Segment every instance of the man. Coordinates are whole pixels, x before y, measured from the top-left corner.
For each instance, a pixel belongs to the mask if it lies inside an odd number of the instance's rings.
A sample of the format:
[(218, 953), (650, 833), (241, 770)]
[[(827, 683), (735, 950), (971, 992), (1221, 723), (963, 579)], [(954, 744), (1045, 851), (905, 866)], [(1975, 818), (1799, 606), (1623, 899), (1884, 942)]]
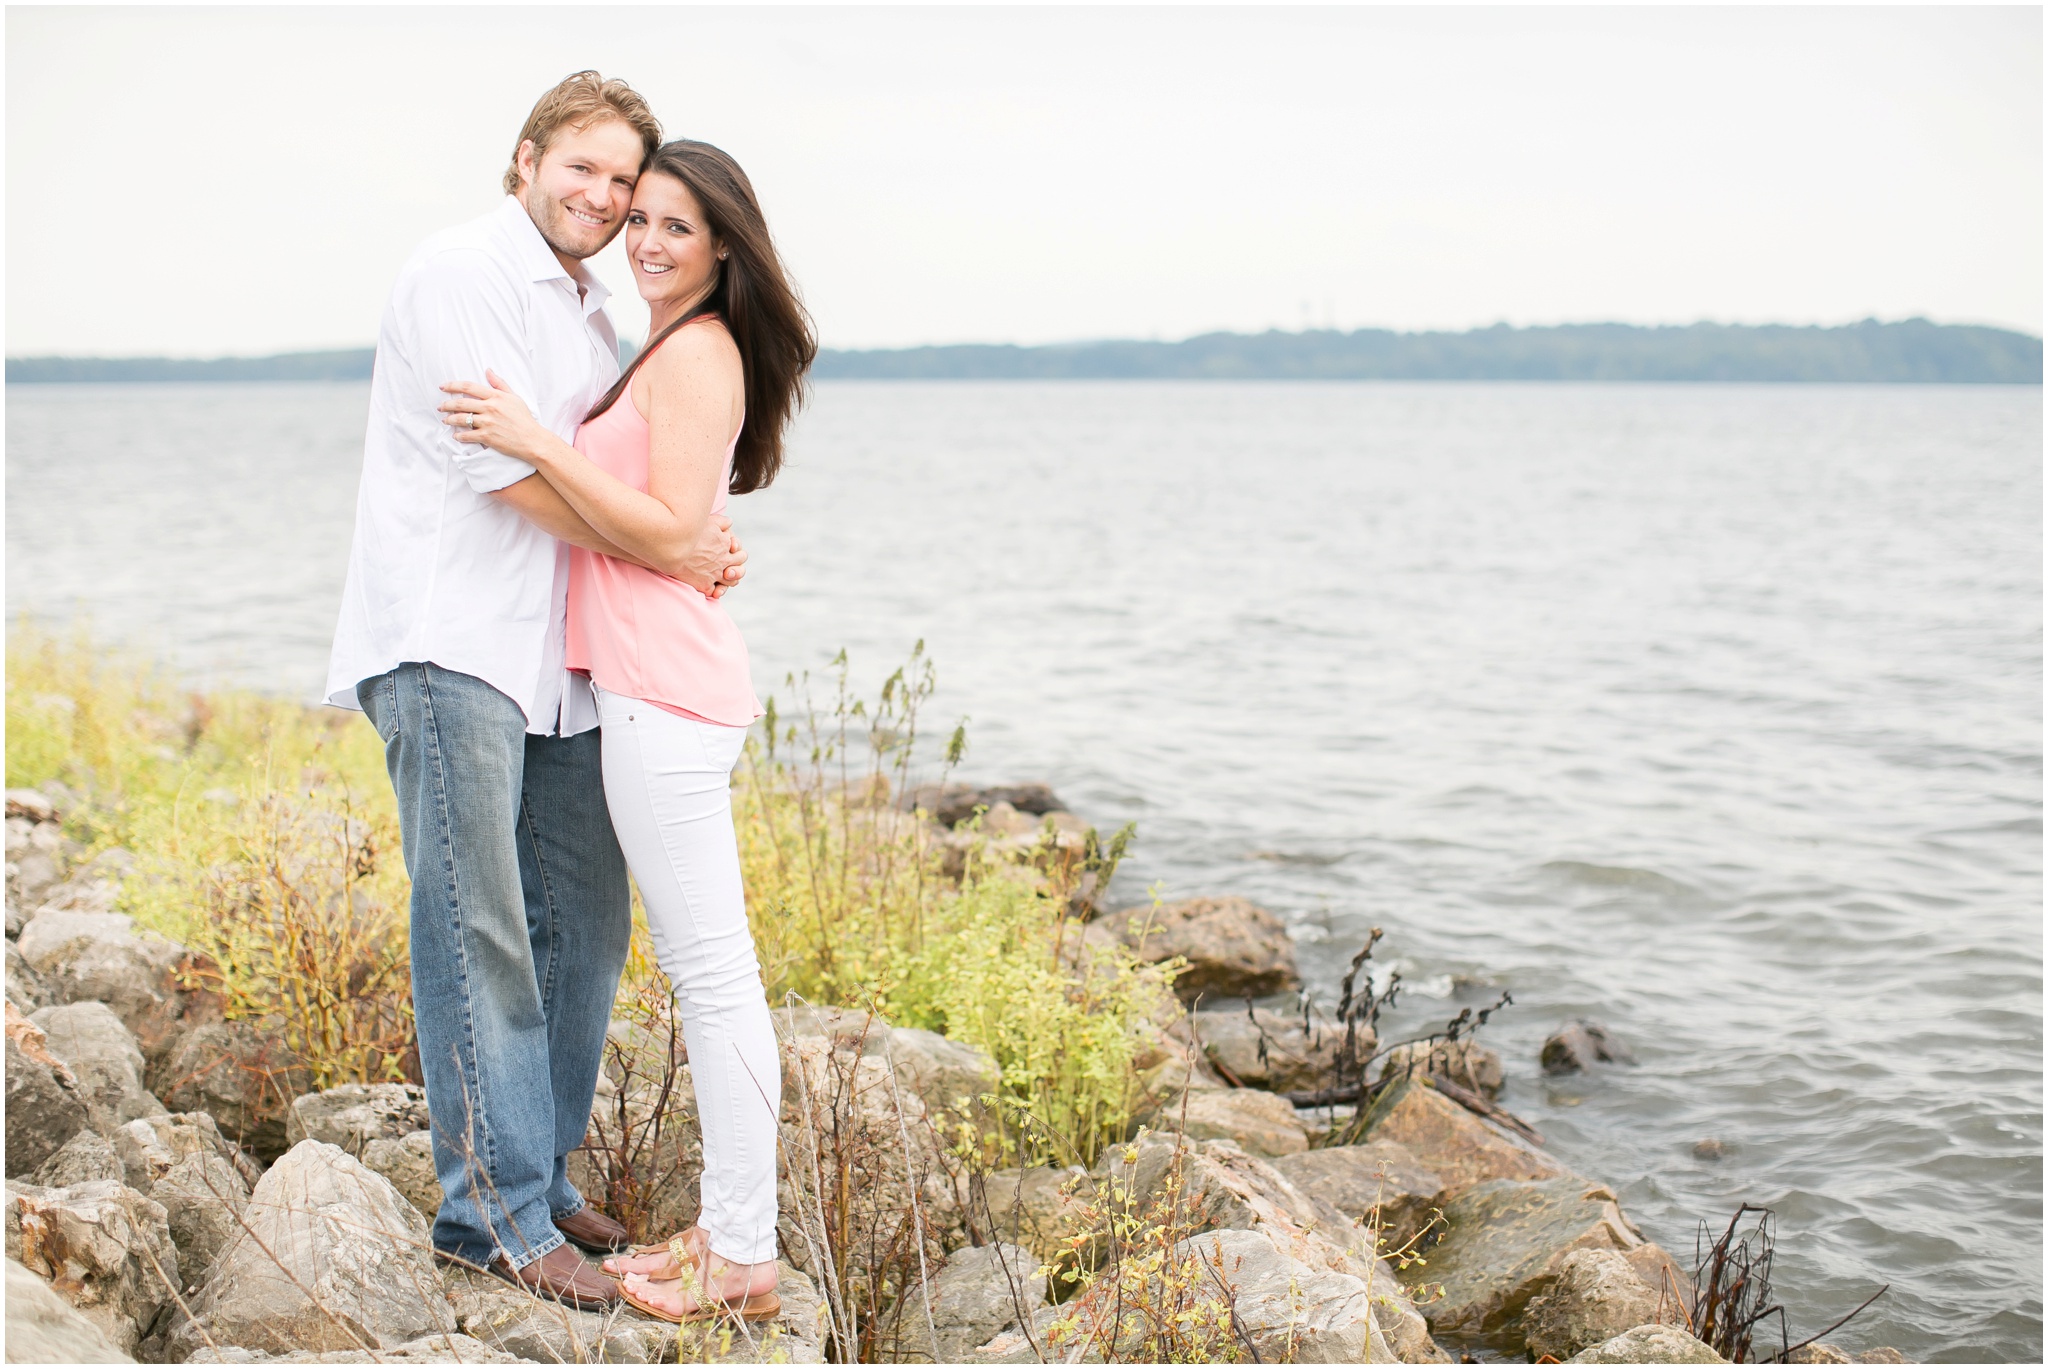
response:
[[(443, 382), (497, 373), (564, 439), (619, 374), (616, 337), (603, 307), (607, 292), (582, 264), (621, 231), (637, 177), (660, 141), (659, 124), (627, 84), (581, 71), (541, 97), (526, 122), (504, 181), (508, 197), (491, 215), (428, 239), (402, 270), (380, 325), (354, 544), (327, 687), (328, 702), (365, 709), (386, 745), (412, 887), (411, 944), (414, 1013), (443, 1199), (432, 1233), (437, 1252), (576, 1307), (608, 1306), (617, 1290), (569, 1245), (604, 1253), (624, 1245), (624, 1228), (587, 1205), (566, 1177), (566, 1155), (582, 1143), (631, 928), (627, 872), (605, 807), (595, 706), (586, 681), (564, 669), (567, 543), (637, 561), (595, 533), (528, 464), (452, 438), (438, 411)], [(738, 581), (744, 556), (721, 525), (680, 565), (656, 567), (713, 594)]]

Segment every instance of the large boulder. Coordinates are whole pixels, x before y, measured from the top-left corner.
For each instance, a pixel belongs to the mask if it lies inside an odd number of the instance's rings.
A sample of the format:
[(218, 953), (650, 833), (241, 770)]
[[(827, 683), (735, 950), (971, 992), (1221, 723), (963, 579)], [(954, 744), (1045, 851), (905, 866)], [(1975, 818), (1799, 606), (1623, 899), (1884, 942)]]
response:
[(12, 1258), (8, 1259), (5, 1292), (7, 1362), (15, 1363), (72, 1364), (132, 1363), (134, 1358), (113, 1342), (102, 1329), (54, 1291), (50, 1285)]
[(1625, 1045), (1603, 1024), (1585, 1019), (1578, 1019), (1565, 1025), (1544, 1041), (1540, 1054), (1540, 1062), (1545, 1074), (1559, 1075), (1589, 1070), (1602, 1063), (1635, 1064), (1635, 1058)]
[(183, 947), (156, 934), (137, 931), (131, 917), (111, 911), (114, 885), (110, 880), (60, 886), (65, 907), (54, 901), (33, 916), (19, 936), (20, 952), (42, 977), (56, 1001), (68, 1002), (96, 1001), (107, 1004), (131, 1030), (139, 1032), (150, 1018), (177, 1013), (175, 972), (187, 953)]
[(434, 1261), (427, 1222), (387, 1181), (332, 1144), (310, 1140), (300, 1142), (262, 1176), (246, 1207), (247, 1230), (234, 1237), (190, 1302), (197, 1322), (178, 1319), (168, 1339), (172, 1358), (187, 1359), (208, 1340), (273, 1354), (375, 1350), (458, 1329)]
[(419, 1130), (398, 1138), (380, 1137), (369, 1142), (360, 1156), (366, 1167), (384, 1176), (431, 1224), (436, 1218), (444, 1196), (435, 1165), (430, 1131)]
[(115, 1134), (114, 1142), (129, 1184), (164, 1207), (172, 1236), (179, 1249), (182, 1275), (191, 1286), (199, 1285), (240, 1230), (255, 1172), (244, 1157), (220, 1135), (211, 1117), (201, 1113), (152, 1117), (130, 1122)]
[(5, 1168), (10, 1177), (33, 1172), (88, 1124), (87, 1108), (69, 1068), (50, 1052), (44, 1032), (10, 1003), (6, 1004), (5, 1081)]
[(1561, 1164), (1514, 1135), (1475, 1114), (1430, 1085), (1427, 1077), (1419, 1074), (1394, 1081), (1374, 1099), (1364, 1130), (1368, 1140), (1396, 1142), (1418, 1157), (1427, 1157), (1428, 1166), (1444, 1180), (1444, 1197), (1453, 1197), (1480, 1183), (1495, 1180), (1531, 1181), (1564, 1178), (1570, 1172)]
[[(377, 1363), (424, 1364), (516, 1364), (524, 1362), (519, 1357), (495, 1350), (469, 1336), (444, 1334), (427, 1337), (377, 1351)], [(198, 1364), (356, 1364), (369, 1362), (369, 1356), (362, 1350), (304, 1351), (275, 1355), (233, 1346), (206, 1347), (195, 1352), (188, 1362)]]
[(994, 1059), (983, 1051), (927, 1030), (900, 1027), (889, 1030), (883, 1050), (900, 1083), (918, 1095), (936, 1125), (948, 1132), (960, 1124), (986, 1126), (991, 1119), (990, 1109), (980, 1100), (998, 1090), (1002, 1075)]
[(1197, 1139), (1229, 1139), (1251, 1153), (1273, 1158), (1307, 1151), (1307, 1133), (1291, 1104), (1277, 1095), (1253, 1088), (1189, 1091), (1180, 1104), (1163, 1107), (1154, 1114), (1153, 1122), (1160, 1129), (1178, 1131)]
[(1522, 1334), (1531, 1355), (1564, 1360), (1637, 1327), (1668, 1321), (1683, 1321), (1682, 1309), (1673, 1295), (1650, 1286), (1622, 1253), (1608, 1249), (1580, 1249), (1564, 1255), (1547, 1290), (1530, 1299), (1522, 1320)]
[(1488, 1181), (1452, 1200), (1445, 1209), (1446, 1231), (1427, 1261), (1406, 1271), (1411, 1285), (1441, 1286), (1441, 1296), (1423, 1308), (1435, 1335), (1484, 1340), (1512, 1353), (1525, 1348), (1519, 1322), (1531, 1299), (1550, 1291), (1568, 1255), (1579, 1250), (1608, 1250), (1626, 1254), (1647, 1244), (1623, 1214), (1610, 1190), (1575, 1177), (1538, 1182)]
[(110, 1180), (126, 1183), (124, 1166), (112, 1143), (94, 1131), (84, 1130), (75, 1135), (37, 1169), (31, 1177), (31, 1183), (44, 1188), (64, 1188), (86, 1183)]
[(108, 1136), (129, 1120), (165, 1113), (166, 1109), (144, 1086), (144, 1057), (134, 1038), (119, 1016), (103, 1002), (72, 1002), (39, 1010), (30, 1019), (44, 1031), (51, 1054), (64, 1061), (72, 1072), (93, 1129)]
[(461, 1331), (494, 1351), (544, 1363), (660, 1363), (673, 1357), (675, 1334), (665, 1325), (630, 1314), (620, 1315), (579, 1311), (527, 1293), (491, 1276), (455, 1268), (446, 1275), (447, 1291)]
[(125, 1353), (132, 1354), (179, 1284), (179, 1264), (162, 1207), (121, 1183), (109, 1179), (58, 1190), (8, 1181), (5, 1212), (7, 1256), (49, 1281), (56, 1292), (95, 1325), (105, 1337)]
[(288, 1146), (310, 1139), (331, 1144), (359, 1158), (374, 1139), (397, 1139), (432, 1127), (424, 1089), (418, 1085), (402, 1083), (371, 1084), (348, 1084), (293, 1099), (285, 1126)]
[(1047, 1303), (1047, 1281), (1038, 1275), (1040, 1260), (1034, 1253), (1018, 1246), (1001, 1243), (963, 1249), (952, 1255), (924, 1288), (910, 1292), (899, 1322), (895, 1359), (905, 1363), (959, 1363), (968, 1361), (979, 1347), (1028, 1320)]
[(1706, 1345), (1681, 1329), (1670, 1325), (1646, 1325), (1631, 1330), (1575, 1355), (1567, 1362), (1598, 1364), (1708, 1364), (1728, 1362)]
[(1278, 917), (1242, 898), (1196, 898), (1170, 904), (1137, 906), (1108, 914), (1089, 927), (1089, 938), (1113, 938), (1135, 950), (1140, 959), (1155, 963), (1181, 956), (1187, 963), (1175, 980), (1175, 992), (1187, 1003), (1263, 996), (1297, 989), (1300, 984), (1292, 941)]
[(223, 1133), (267, 1162), (287, 1150), (287, 1116), (304, 1076), (284, 1045), (281, 1022), (246, 1019), (226, 1020), (211, 1014), (185, 1020), (159, 1053), (143, 1042), (149, 1067), (145, 1078), (151, 1092), (175, 1113), (205, 1113), (213, 1117)]
[(1078, 1250), (1085, 1263), (1092, 1264), (1097, 1242), (1089, 1241), (1076, 1248), (1075, 1239), (1093, 1235), (1098, 1219), (1093, 1203), (1096, 1190), (1094, 1178), (1078, 1166), (1063, 1168), (1045, 1166), (990, 1172), (973, 1180), (972, 1213), (976, 1220), (1002, 1241), (1019, 1243), (1044, 1262), (1058, 1262), (1071, 1250)]
[(1386, 1080), (1417, 1072), (1444, 1080), (1489, 1099), (1498, 1097), (1504, 1083), (1504, 1072), (1498, 1053), (1469, 1039), (1453, 1042), (1416, 1042), (1393, 1047), (1384, 1058), (1379, 1078)]
[(1443, 1202), (1444, 1181), (1435, 1171), (1422, 1164), (1409, 1149), (1393, 1141), (1369, 1141), (1358, 1145), (1327, 1147), (1274, 1159), (1273, 1167), (1298, 1188), (1367, 1228), (1378, 1227), (1383, 1251), (1398, 1251), (1418, 1238), (1431, 1223)]
[[(1240, 1086), (1279, 1092), (1319, 1090), (1358, 1080), (1340, 1081), (1335, 1073), (1344, 1038), (1343, 1030), (1312, 1022), (1305, 1030), (1300, 1016), (1257, 1007), (1249, 1012), (1239, 1009), (1199, 1011), (1190, 1015), (1189, 1024), (1210, 1063), (1227, 1079)], [(1376, 1037), (1370, 1028), (1363, 1028), (1353, 1047), (1359, 1061), (1369, 1059), (1376, 1047)]]

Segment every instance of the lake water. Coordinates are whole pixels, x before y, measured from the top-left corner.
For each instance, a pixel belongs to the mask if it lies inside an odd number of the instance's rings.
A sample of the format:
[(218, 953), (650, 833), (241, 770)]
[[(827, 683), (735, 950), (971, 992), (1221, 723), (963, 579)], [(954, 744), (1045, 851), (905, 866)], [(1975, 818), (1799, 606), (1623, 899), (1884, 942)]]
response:
[[(943, 383), (825, 385), (799, 426), (783, 480), (733, 506), (753, 567), (734, 600), (764, 694), (845, 647), (869, 684), (924, 639), (941, 670), (935, 720), (971, 714), (969, 777), (1050, 779), (1072, 808), (1099, 822), (1140, 824), (1122, 894), (1242, 893), (1286, 917), (1323, 1002), (1370, 925), (1411, 986), (1392, 1025), (1419, 1030), (1509, 988), (1516, 999), (1485, 1034), (1507, 1061), (1506, 1098), (1575, 1169), (1610, 1182), (1647, 1233), (1690, 1262), (1695, 1225), (1757, 1200), (1780, 1213), (1776, 1285), (1799, 1335), (1817, 1330), (1888, 1281), (1893, 1291), (1835, 1339), (1944, 1361), (2041, 1359), (2041, 391), (2029, 388)], [(352, 525), (364, 386), (8, 387), (8, 612), (89, 613), (102, 635), (162, 652), (196, 674), (314, 696), (322, 675)], [(1553, 1083), (1534, 1064), (1542, 1036), (1576, 1014), (1601, 1018), (1635, 1048), (1641, 1067)], [(1693, 1158), (1710, 1136), (1727, 1157)]]

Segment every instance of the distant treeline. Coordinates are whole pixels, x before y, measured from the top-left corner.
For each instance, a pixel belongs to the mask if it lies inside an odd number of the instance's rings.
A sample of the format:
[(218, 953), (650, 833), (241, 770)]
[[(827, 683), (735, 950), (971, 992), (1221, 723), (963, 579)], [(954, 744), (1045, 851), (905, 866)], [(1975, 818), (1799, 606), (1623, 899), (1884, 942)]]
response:
[[(1838, 327), (1584, 324), (1529, 328), (1495, 327), (1465, 332), (1398, 333), (1380, 329), (1204, 335), (1178, 342), (1113, 341), (1040, 346), (962, 345), (821, 353), (814, 373), (822, 379), (1140, 379), (1483, 380), (1615, 382), (1801, 382), (2041, 384), (2044, 346), (2039, 337), (1988, 327), (1943, 325), (1915, 319), (1896, 323), (1870, 321)], [(7, 382), (191, 382), (365, 380), (371, 374), (371, 349), (212, 359), (34, 357), (6, 359)]]

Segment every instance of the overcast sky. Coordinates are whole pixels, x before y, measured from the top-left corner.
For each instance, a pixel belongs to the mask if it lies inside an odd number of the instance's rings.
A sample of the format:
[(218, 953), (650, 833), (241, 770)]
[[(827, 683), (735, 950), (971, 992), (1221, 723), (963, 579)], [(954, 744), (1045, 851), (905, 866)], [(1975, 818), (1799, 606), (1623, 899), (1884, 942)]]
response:
[[(514, 136), (538, 93), (586, 65), (634, 82), (671, 132), (717, 142), (747, 167), (829, 346), (1183, 336), (1214, 329), (1387, 326), (1404, 329), (1601, 320), (1834, 322), (1915, 315), (2041, 330), (2042, 160), (2040, 9), (1451, 9), (38, 9), (7, 10), (7, 353), (232, 355), (370, 343), (393, 275), (420, 237), (492, 208)], [(645, 323), (616, 243), (598, 262), (628, 336)]]

